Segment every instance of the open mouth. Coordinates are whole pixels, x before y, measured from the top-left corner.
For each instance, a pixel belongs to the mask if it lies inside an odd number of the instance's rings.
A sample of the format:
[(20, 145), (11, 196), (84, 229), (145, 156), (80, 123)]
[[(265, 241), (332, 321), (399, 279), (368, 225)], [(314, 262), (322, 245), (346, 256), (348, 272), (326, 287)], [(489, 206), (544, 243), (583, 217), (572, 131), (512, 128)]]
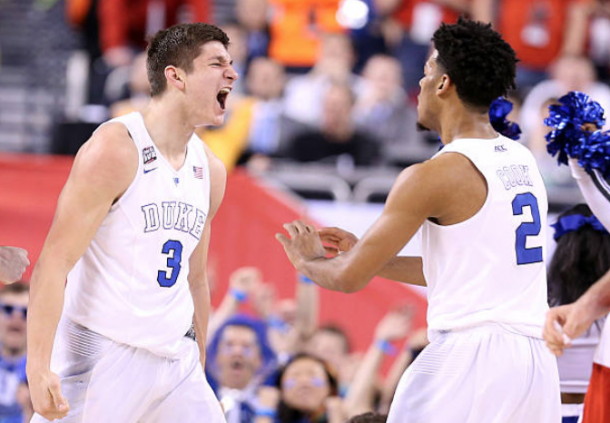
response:
[(244, 369), (246, 364), (239, 360), (235, 360), (230, 363), (230, 368), (235, 371), (240, 371)]
[(222, 110), (225, 110), (226, 106), (226, 102), (229, 94), (231, 90), (230, 88), (222, 88), (217, 95), (217, 100)]

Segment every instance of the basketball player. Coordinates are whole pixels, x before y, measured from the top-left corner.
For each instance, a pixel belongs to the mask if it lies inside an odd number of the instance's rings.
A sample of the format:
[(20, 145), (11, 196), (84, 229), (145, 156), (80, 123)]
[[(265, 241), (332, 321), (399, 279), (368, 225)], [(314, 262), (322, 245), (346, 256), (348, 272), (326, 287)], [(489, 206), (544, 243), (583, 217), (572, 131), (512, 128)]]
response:
[(7, 283), (12, 283), (18, 281), (22, 276), (25, 270), (29, 265), (30, 263), (27, 257), (27, 251), (21, 248), (8, 246), (0, 246), (0, 282)]
[[(516, 60), (514, 51), (489, 25), (460, 19), (456, 25), (443, 25), (433, 34), (434, 51), (426, 63), (418, 103), (418, 123), (439, 133), (444, 146), (432, 159), (404, 170), (391, 190), (382, 215), (359, 242), (353, 235), (338, 229), (322, 230), (319, 236), (314, 228), (299, 221), (284, 225), (290, 236), (276, 235), (295, 267), (322, 287), (345, 292), (359, 291), (376, 275), (417, 285), (427, 285), (429, 345), (408, 369), (398, 385), (388, 418), (388, 422), (444, 423), (449, 422), (472, 423), (558, 423), (561, 419), (558, 371), (555, 359), (545, 346), (541, 334), (546, 310), (546, 270), (543, 262), (546, 233), (547, 197), (544, 185), (532, 154), (522, 145), (496, 133), (489, 122), (488, 109), (493, 100), (514, 86)], [(422, 226), (422, 257), (396, 257), (399, 252)], [(343, 253), (327, 259), (320, 237)]]
[[(66, 417), (62, 422), (224, 422), (222, 411), (204, 377), (205, 341), (210, 304), (206, 265), (210, 235), (210, 223), (224, 195), (226, 176), (224, 168), (193, 132), (200, 125), (218, 125), (223, 123), (226, 99), (237, 76), (231, 64), (226, 34), (214, 26), (199, 23), (180, 25), (158, 32), (149, 44), (147, 63), (152, 99), (145, 111), (117, 118), (101, 126), (77, 154), (72, 170), (58, 202), (55, 218), (33, 274), (28, 329), (27, 374), (35, 411), (34, 423)], [(185, 336), (194, 319), (197, 342)]]
[[(608, 272), (582, 296), (574, 303), (567, 305), (553, 308), (548, 312), (544, 332), (544, 338), (552, 352), (557, 355), (561, 355), (564, 348), (571, 346), (571, 340), (577, 338), (586, 332), (596, 320), (608, 314), (610, 310), (610, 272)], [(585, 400), (583, 423), (601, 423), (610, 421), (610, 320), (606, 319), (600, 340), (594, 355), (593, 370)], [(602, 223), (606, 229), (610, 229), (610, 186), (597, 170), (587, 173), (574, 158), (569, 160), (570, 167), (582, 193), (594, 214)]]

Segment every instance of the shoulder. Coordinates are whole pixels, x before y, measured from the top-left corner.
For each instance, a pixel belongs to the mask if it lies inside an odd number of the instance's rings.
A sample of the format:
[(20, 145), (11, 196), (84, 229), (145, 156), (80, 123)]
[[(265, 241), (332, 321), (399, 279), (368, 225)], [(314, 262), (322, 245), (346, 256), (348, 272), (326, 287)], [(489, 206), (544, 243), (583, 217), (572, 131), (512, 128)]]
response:
[[(103, 159), (117, 161), (109, 165), (137, 165), (137, 149), (129, 134), (126, 126), (120, 123), (113, 122), (105, 124), (98, 128), (87, 142), (82, 146), (77, 155), (77, 159), (81, 159), (90, 161)], [(98, 165), (102, 165), (106, 162), (102, 162)]]
[(404, 195), (424, 198), (428, 201), (439, 201), (444, 202), (466, 190), (471, 189), (485, 181), (483, 177), (472, 162), (463, 154), (452, 152), (448, 152), (422, 163), (410, 166), (401, 172), (396, 181), (391, 193), (400, 198)]
[(138, 168), (138, 152), (124, 124), (114, 123), (103, 124), (79, 150), (75, 158), (71, 177), (86, 181), (93, 186), (100, 185), (107, 186), (111, 191), (123, 192), (133, 180)]

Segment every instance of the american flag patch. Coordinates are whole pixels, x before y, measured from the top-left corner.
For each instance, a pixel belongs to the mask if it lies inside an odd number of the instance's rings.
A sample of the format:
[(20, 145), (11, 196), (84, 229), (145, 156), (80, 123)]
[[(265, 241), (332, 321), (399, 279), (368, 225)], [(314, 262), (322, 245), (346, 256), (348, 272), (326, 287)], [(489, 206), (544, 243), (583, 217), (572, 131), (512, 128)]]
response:
[(203, 179), (203, 171), (202, 167), (193, 166), (194, 177), (198, 179)]

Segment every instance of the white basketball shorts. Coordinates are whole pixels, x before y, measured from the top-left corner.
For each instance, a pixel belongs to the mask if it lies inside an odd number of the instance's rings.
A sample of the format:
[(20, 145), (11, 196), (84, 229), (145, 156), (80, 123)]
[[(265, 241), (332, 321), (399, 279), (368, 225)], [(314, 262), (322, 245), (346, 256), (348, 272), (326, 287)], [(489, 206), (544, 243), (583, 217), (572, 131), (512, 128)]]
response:
[[(182, 342), (191, 344), (184, 349), (188, 352), (178, 359), (170, 359), (153, 354), (146, 350), (115, 342), (63, 318), (59, 325), (51, 361), (51, 370), (60, 376), (62, 394), (69, 401), (70, 411), (68, 416), (60, 421), (64, 423), (166, 423), (170, 422), (191, 423), (197, 422), (224, 423), (225, 419), (219, 403), (208, 384), (199, 361), (199, 350), (196, 342), (186, 336)], [(30, 422), (40, 423), (49, 421), (36, 414)]]
[(431, 342), (405, 372), (397, 388), (389, 413), (388, 423), (561, 423), (561, 409), (558, 371), (555, 357), (549, 351), (542, 340), (510, 332), (503, 327), (492, 325), (457, 331), (442, 331), (431, 334)]

